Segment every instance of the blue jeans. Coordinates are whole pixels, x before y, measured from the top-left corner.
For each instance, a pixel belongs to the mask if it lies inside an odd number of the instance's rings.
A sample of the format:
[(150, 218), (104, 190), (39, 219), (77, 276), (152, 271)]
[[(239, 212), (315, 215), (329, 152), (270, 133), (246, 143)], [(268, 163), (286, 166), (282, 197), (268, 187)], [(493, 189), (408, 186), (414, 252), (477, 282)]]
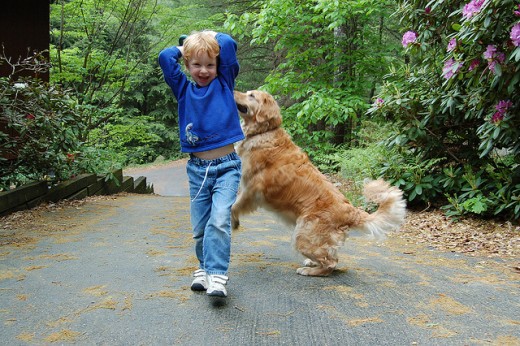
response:
[(193, 229), (193, 237), (195, 241), (195, 252), (200, 264), (200, 269), (204, 269), (208, 274), (217, 275), (227, 275), (230, 260), (231, 238), (231, 208), (236, 199), (241, 175), (241, 160), (235, 152), (213, 160), (204, 160), (191, 155), (187, 165), (187, 172), (189, 180), (191, 203), (191, 221)]

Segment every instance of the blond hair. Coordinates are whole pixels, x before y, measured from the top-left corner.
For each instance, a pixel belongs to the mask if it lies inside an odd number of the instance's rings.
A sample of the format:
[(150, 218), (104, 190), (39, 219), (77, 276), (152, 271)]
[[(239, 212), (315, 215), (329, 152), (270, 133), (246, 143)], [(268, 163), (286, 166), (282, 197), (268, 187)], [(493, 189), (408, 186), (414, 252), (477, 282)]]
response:
[(194, 32), (188, 36), (185, 40), (183, 44), (183, 56), (185, 64), (188, 65), (190, 60), (192, 56), (198, 55), (202, 53), (206, 53), (210, 58), (216, 58), (220, 52), (220, 48), (215, 36), (214, 32), (210, 31), (202, 31), (198, 32)]

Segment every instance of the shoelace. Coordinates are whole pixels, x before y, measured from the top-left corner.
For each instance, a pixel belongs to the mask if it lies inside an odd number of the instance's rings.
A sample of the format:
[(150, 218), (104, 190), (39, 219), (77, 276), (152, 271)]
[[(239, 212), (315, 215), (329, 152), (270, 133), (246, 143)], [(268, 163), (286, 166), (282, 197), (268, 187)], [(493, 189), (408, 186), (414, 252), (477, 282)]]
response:
[(200, 193), (204, 185), (208, 175), (209, 169), (211, 165), (211, 162), (210, 162), (206, 169), (205, 176), (201, 185), (196, 195), (191, 201), (192, 202), (194, 202), (196, 200)]

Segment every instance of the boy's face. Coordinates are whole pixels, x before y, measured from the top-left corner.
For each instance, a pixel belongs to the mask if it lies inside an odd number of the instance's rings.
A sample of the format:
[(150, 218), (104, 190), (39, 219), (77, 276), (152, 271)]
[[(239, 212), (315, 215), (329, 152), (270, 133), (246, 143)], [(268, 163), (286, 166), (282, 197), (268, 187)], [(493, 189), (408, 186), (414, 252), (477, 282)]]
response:
[(217, 74), (217, 58), (211, 58), (205, 53), (200, 53), (202, 54), (195, 55), (191, 58), (188, 64), (188, 70), (191, 76), (196, 83), (198, 85), (203, 87), (208, 85), (216, 78)]

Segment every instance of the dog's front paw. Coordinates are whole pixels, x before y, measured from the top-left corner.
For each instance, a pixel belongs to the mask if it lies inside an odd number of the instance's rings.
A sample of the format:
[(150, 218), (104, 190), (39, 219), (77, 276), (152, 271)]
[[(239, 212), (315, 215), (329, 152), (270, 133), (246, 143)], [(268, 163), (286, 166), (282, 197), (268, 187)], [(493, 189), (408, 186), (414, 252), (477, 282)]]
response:
[(297, 274), (305, 276), (308, 276), (309, 274), (309, 272), (311, 268), (307, 267), (301, 267), (297, 269)]
[(310, 259), (309, 260), (308, 258), (303, 261), (303, 265), (306, 267), (315, 267), (319, 265), (319, 264), (315, 262)]

